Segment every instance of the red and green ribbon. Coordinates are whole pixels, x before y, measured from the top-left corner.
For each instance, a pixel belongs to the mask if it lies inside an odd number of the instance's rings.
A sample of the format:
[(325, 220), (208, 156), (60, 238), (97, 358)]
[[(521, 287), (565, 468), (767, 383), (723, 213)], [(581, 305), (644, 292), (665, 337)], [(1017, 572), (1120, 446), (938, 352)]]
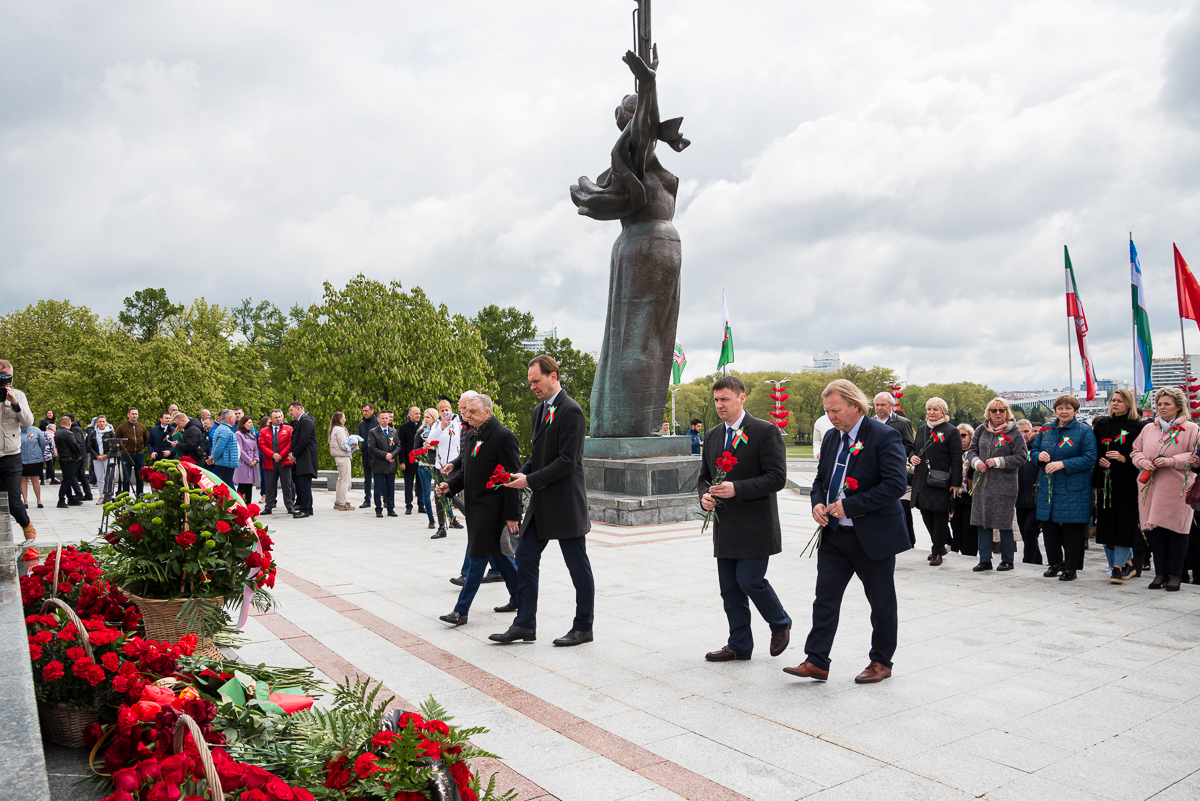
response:
[(472, 457), (476, 457), (483, 443), (482, 441), (477, 441), (472, 451)]
[(856, 442), (851, 448), (849, 452), (850, 455), (855, 455), (862, 450), (863, 446), (863, 442), (861, 440)]
[(548, 409), (547, 414), (543, 422), (548, 425), (552, 424), (554, 420), (554, 416), (557, 406), (549, 406)]
[(731, 443), (731, 448), (736, 449), (737, 445), (741, 443), (748, 443), (748, 439), (741, 428), (735, 430)]
[(1074, 443), (1069, 436), (1064, 436), (1060, 442), (1058, 446), (1060, 448), (1068, 446), (1073, 446)]

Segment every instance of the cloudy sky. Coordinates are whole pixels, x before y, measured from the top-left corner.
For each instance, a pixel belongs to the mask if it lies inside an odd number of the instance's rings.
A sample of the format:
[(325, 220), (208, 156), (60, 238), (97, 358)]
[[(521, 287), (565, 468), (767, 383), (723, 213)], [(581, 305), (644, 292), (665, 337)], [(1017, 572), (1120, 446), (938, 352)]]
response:
[[(974, 380), (1002, 388), (1061, 386), (1066, 372), (1062, 246), (1070, 246), (1101, 378), (1132, 375), (1127, 240), (1131, 230), (1142, 257), (1157, 355), (1179, 354), (1170, 243), (1200, 266), (1200, 13), (1194, 3), (1039, 0), (1027, 3), (876, 0), (837, 4), (790, 0), (657, 0), (653, 13), (663, 117), (682, 116), (692, 148), (659, 156), (682, 179), (677, 217), (685, 254), (680, 332), (693, 376), (714, 367), (720, 338), (720, 294), (727, 289), (740, 369), (797, 369), (819, 351), (840, 349), (844, 361), (892, 366), (911, 382)], [(619, 226), (577, 216), (568, 185), (604, 170), (617, 132), (611, 111), (633, 81), (620, 57), (630, 45), (630, 0), (402, 2), (2, 2), (0, 16), (0, 313), (46, 297), (67, 298), (112, 316), (135, 289), (164, 285), (175, 300), (313, 302), (325, 280), (340, 285), (357, 273), (422, 288), (464, 315), (492, 302), (528, 309), (587, 349), (600, 348), (610, 248)], [(1189, 347), (1200, 353), (1200, 334), (1191, 322)]]

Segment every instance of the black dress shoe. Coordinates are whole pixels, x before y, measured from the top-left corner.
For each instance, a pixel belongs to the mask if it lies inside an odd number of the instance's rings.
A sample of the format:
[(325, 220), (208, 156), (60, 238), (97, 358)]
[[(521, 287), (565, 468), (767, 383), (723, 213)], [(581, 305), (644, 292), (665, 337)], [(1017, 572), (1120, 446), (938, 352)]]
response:
[(292, 513), (293, 519), (300, 519), (310, 516), (306, 513), (301, 511), (297, 511)]
[(373, 503), (369, 500), (363, 500), (365, 501), (361, 504), (360, 504), (359, 508), (369, 508), (372, 504)]
[(69, 504), (65, 501), (62, 501), (57, 504), (56, 503), (56, 508), (69, 508)]
[(973, 572), (981, 572), (994, 570), (990, 561), (988, 562), (982, 562), (978, 564), (972, 568)]
[(259, 516), (271, 515), (273, 513), (271, 509), (269, 508), (260, 511)]
[(504, 580), (502, 575), (498, 573), (490, 573), (485, 575), (482, 579), (482, 583), (492, 583), (499, 582)]
[(383, 518), (384, 516), (383, 512), (381, 511), (376, 511), (376, 517), (379, 518)]
[(1045, 572), (1044, 570), (1043, 576), (1048, 578), (1052, 578), (1056, 576), (1061, 572), (1063, 568), (1062, 563), (1057, 565), (1051, 565)]
[(588, 643), (593, 641), (593, 635), (592, 631), (578, 631), (573, 629), (565, 635), (552, 641), (555, 646), (573, 646), (581, 644)]
[(1001, 562), (996, 569), (999, 573), (999, 571), (1010, 571), (1014, 569), (1013, 563), (1009, 562)]
[(428, 524), (428, 528), (431, 529), (437, 528), (437, 526), (433, 519), (430, 519)]
[(453, 519), (450, 523), (450, 528), (457, 529), (463, 529), (464, 527), (462, 523), (457, 519)]
[(494, 612), (501, 613), (509, 613), (518, 611), (519, 607), (516, 603), (511, 602), (502, 606), (494, 607)]
[(68, 506), (80, 506), (84, 502), (80, 499), (73, 498), (68, 501)]
[(293, 508), (286, 508), (286, 513), (289, 514), (294, 514), (296, 510)]
[(387, 511), (387, 516), (390, 517), (396, 517), (400, 516), (393, 510), (395, 509), (391, 509)]
[(447, 535), (445, 528), (438, 528), (434, 535), (431, 536), (431, 539), (445, 538)]
[(510, 626), (508, 630), (502, 633), (493, 634), (489, 635), (489, 640), (505, 644), (511, 643), (519, 640), (527, 642), (531, 642), (536, 640), (536, 633), (534, 629), (526, 629), (514, 626)]
[(727, 645), (717, 651), (706, 653), (705, 658), (707, 661), (714, 662), (739, 661), (747, 661), (751, 659), (750, 655), (742, 655), (735, 652)]
[(1059, 581), (1072, 581), (1076, 579), (1076, 570), (1064, 570), (1058, 578)]
[(405, 511), (405, 515), (411, 515), (413, 514), (413, 510), (411, 508), (407, 508)]
[(459, 575), (461, 576), (454, 577), (449, 580), (451, 583), (459, 587), (464, 586), (465, 582), (465, 576)]
[(468, 615), (461, 615), (455, 611), (448, 614), (439, 616), (439, 619), (454, 626), (458, 626), (465, 625), (468, 621)]

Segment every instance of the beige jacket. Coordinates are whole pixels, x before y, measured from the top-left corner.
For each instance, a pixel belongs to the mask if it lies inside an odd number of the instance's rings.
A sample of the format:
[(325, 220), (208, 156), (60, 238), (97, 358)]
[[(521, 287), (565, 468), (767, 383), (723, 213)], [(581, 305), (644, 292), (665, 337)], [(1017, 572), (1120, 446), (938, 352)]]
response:
[(346, 442), (349, 436), (348, 430), (342, 426), (334, 426), (329, 437), (329, 444), (331, 456), (335, 458), (350, 458), (352, 454), (346, 446)]
[(0, 404), (0, 436), (2, 440), (0, 444), (0, 457), (21, 454), (21, 426), (32, 426), (34, 418), (26, 397), (23, 392), (13, 389), (13, 393), (18, 399), (19, 411), (14, 412), (11, 402), (5, 397), (3, 404)]

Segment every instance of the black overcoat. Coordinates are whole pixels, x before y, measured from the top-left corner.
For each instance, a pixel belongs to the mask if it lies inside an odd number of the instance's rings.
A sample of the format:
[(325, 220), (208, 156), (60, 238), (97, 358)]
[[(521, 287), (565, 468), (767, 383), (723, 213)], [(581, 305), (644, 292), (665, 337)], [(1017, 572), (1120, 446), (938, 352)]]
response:
[(590, 529), (585, 480), (582, 459), (587, 426), (585, 417), (579, 404), (562, 391), (555, 401), (553, 418), (548, 420), (549, 412), (544, 402), (537, 405), (532, 414), (532, 441), (531, 454), (519, 471), (526, 475), (528, 484), (533, 491), (523, 523), (522, 536), (530, 521), (537, 519), (536, 533), (539, 540), (568, 539), (585, 536)]
[(309, 414), (305, 412), (292, 423), (291, 448), (292, 455), (295, 460), (294, 475), (309, 475), (316, 476), (318, 471), (318, 445), (316, 437), (315, 419)]
[[(1096, 441), (1098, 457), (1103, 458), (1106, 451), (1114, 450), (1126, 457), (1126, 461), (1112, 460), (1109, 468), (1111, 481), (1108, 502), (1105, 503), (1103, 492), (1105, 469), (1097, 464), (1093, 471), (1093, 484), (1095, 488), (1096, 542), (1103, 545), (1122, 547), (1134, 547), (1142, 538), (1139, 516), (1140, 493), (1137, 478), (1139, 471), (1129, 458), (1135, 440), (1145, 425), (1145, 421), (1103, 416), (1094, 420), (1093, 429)], [(1100, 444), (1103, 439), (1113, 439), (1112, 443), (1105, 445)]]
[(401, 453), (404, 457), (401, 464), (402, 472), (406, 475), (413, 476), (417, 475), (417, 464), (409, 462), (407, 457), (410, 452), (416, 448), (416, 439), (418, 424), (411, 421), (407, 421), (397, 427), (401, 449)]
[[(747, 559), (765, 558), (782, 551), (781, 531), (776, 493), (785, 487), (787, 478), (786, 450), (781, 432), (774, 424), (754, 418), (747, 411), (740, 427), (747, 439), (730, 450), (737, 462), (724, 479), (734, 484), (735, 494), (733, 498), (719, 499), (713, 526), (714, 556), (718, 558)], [(702, 450), (702, 460), (697, 492), (701, 499), (707, 493), (717, 472), (716, 459), (722, 456), (726, 439), (726, 424), (720, 423), (706, 433)]]
[[(395, 473), (401, 460), (408, 461), (408, 451), (402, 451), (397, 427), (389, 427), (387, 436), (382, 427), (376, 427), (370, 430), (368, 437), (368, 446), (372, 459), (372, 468), (374, 473), (387, 475)], [(394, 456), (394, 461), (388, 461), (386, 456), (389, 452)]]
[(364, 440), (360, 445), (364, 470), (365, 474), (373, 472), (373, 462), (369, 444), (370, 431), (375, 428), (379, 427), (377, 415), (373, 415), (369, 418), (361, 418), (358, 425), (358, 435)]
[(521, 462), (517, 439), (511, 431), (491, 417), (482, 427), (471, 430), (462, 441), (459, 455), (452, 463), (454, 468), (446, 480), (452, 496), (463, 490), (468, 538), (467, 554), (473, 557), (495, 556), (501, 553), (501, 537), (507, 521), (520, 521), (519, 490), (507, 488), (489, 489), (485, 486), (498, 464), (508, 473), (516, 472)]
[[(925, 423), (920, 427), (915, 438), (914, 453), (921, 454), (921, 463), (914, 467), (912, 477), (912, 502), (915, 507), (927, 512), (945, 512), (951, 508), (951, 488), (959, 487), (962, 482), (962, 446), (958, 431), (950, 422), (944, 420), (932, 429)], [(927, 481), (930, 470), (948, 471), (950, 475), (949, 487), (940, 489), (928, 486)], [(936, 434), (940, 434), (944, 441), (929, 441)]]

